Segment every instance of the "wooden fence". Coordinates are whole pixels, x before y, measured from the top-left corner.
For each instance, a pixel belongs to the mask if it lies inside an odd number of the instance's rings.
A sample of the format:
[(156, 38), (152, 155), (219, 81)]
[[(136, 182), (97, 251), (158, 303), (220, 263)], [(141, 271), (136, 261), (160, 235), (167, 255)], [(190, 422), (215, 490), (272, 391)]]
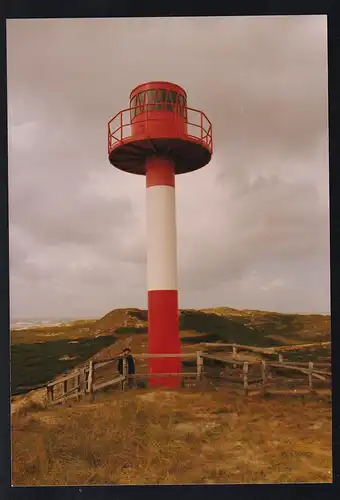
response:
[[(200, 376), (202, 363), (200, 356), (196, 353), (182, 353), (180, 354), (137, 354), (132, 357), (136, 360), (155, 358), (169, 358), (180, 357), (183, 359), (195, 359), (198, 367), (196, 372), (174, 373), (157, 373), (153, 374), (145, 373), (139, 373), (128, 376), (127, 361), (124, 356), (118, 356), (97, 361), (92, 360), (82, 368), (62, 377), (50, 382), (46, 385), (47, 393), (47, 402), (50, 404), (58, 404), (72, 398), (80, 399), (82, 395), (89, 394), (93, 395), (96, 392), (114, 386), (119, 386), (124, 390), (127, 385), (128, 379), (143, 379), (151, 377), (169, 377), (173, 376), (188, 377), (196, 377)], [(103, 367), (107, 368), (117, 362), (119, 359), (123, 359), (123, 375), (115, 372), (110, 377), (97, 377), (98, 370)]]
[(263, 347), (249, 346), (240, 344), (232, 343), (223, 343), (219, 342), (211, 343), (201, 343), (202, 346), (215, 349), (222, 348), (224, 350), (228, 349), (232, 352), (234, 357), (236, 357), (237, 353), (243, 351), (258, 353), (263, 355), (276, 356), (280, 357), (286, 352), (298, 351), (306, 349), (317, 348), (330, 348), (332, 343), (328, 341), (324, 341), (311, 344), (298, 344), (281, 346), (269, 347)]
[[(49, 404), (56, 404), (64, 402), (72, 398), (80, 399), (84, 394), (90, 394), (92, 398), (95, 392), (111, 387), (119, 386), (122, 390), (126, 389), (128, 380), (145, 379), (159, 377), (181, 376), (182, 380), (193, 378), (197, 384), (205, 379), (218, 379), (220, 384), (231, 383), (235, 386), (240, 386), (246, 394), (255, 387), (265, 393), (271, 391), (270, 382), (273, 378), (273, 374), (283, 373), (288, 374), (298, 373), (303, 375), (308, 385), (308, 391), (313, 391), (315, 387), (315, 379), (329, 384), (331, 376), (331, 363), (311, 362), (305, 363), (284, 361), (281, 353), (277, 362), (273, 361), (261, 360), (244, 361), (236, 358), (235, 345), (231, 343), (232, 351), (231, 356), (222, 355), (200, 351), (190, 353), (172, 354), (137, 354), (133, 356), (136, 361), (144, 359), (157, 358), (169, 358), (180, 357), (184, 360), (192, 360), (196, 367), (196, 371), (184, 371), (179, 374), (175, 373), (138, 373), (128, 376), (127, 361), (123, 355), (98, 361), (91, 361), (82, 368), (47, 384), (47, 400)], [(216, 364), (224, 365), (226, 370), (214, 376), (208, 364)], [(115, 364), (119, 359), (123, 359), (123, 374), (117, 373)], [(100, 368), (111, 366), (115, 368), (112, 373), (107, 369), (100, 377)]]
[(227, 370), (216, 376), (219, 380), (243, 386), (243, 389), (246, 394), (252, 389), (259, 390), (264, 393), (269, 392), (277, 392), (283, 389), (286, 382), (289, 382), (300, 390), (301, 390), (301, 383), (300, 383), (297, 387), (294, 378), (297, 373), (308, 377), (297, 380), (303, 384), (305, 379), (308, 386), (307, 391), (310, 392), (321, 388), (315, 386), (315, 379), (323, 382), (321, 389), (329, 388), (331, 377), (331, 367), (330, 363), (315, 363), (311, 362), (307, 363), (283, 362), (283, 359), (279, 362), (275, 362), (264, 360), (244, 361), (233, 358), (221, 357), (203, 354), (203, 359), (216, 361), (237, 370), (235, 374), (230, 374), (231, 370)]

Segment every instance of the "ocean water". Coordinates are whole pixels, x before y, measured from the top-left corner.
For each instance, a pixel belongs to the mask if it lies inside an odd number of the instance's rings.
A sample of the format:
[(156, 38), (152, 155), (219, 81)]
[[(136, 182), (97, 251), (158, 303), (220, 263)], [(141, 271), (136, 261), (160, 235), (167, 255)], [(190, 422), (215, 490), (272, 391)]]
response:
[(51, 317), (49, 318), (10, 318), (10, 329), (24, 329), (38, 326), (42, 326), (51, 324), (55, 325), (63, 323), (67, 323), (78, 319), (80, 318), (62, 318)]

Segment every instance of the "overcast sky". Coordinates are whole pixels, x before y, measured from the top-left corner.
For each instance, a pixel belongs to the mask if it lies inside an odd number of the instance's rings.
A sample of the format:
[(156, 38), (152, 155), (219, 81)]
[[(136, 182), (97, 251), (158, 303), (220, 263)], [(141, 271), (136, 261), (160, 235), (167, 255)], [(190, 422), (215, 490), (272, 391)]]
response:
[(107, 121), (120, 110), (128, 106), (129, 93), (137, 84), (151, 80), (173, 81), (187, 89), (189, 106), (203, 110), (213, 123), (214, 151), (212, 162), (202, 170), (176, 177), (179, 285), (181, 307), (196, 308), (224, 305), (239, 308), (253, 308), (286, 312), (328, 312), (330, 307), (329, 276), (329, 244), (327, 42), (326, 16), (271, 17), (12, 20), (7, 21), (8, 79), (11, 312), (13, 318), (46, 316), (97, 317), (117, 307), (146, 307), (145, 202), (145, 178), (115, 170), (109, 163), (107, 156)]

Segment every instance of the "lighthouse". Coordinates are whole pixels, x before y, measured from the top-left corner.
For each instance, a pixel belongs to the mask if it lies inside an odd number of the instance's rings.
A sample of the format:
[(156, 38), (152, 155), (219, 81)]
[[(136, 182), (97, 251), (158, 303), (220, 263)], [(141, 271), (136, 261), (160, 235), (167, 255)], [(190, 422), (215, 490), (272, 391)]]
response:
[[(208, 164), (212, 155), (212, 124), (203, 112), (187, 106), (187, 94), (181, 86), (168, 82), (155, 81), (138, 85), (130, 94), (129, 107), (120, 111), (108, 122), (108, 153), (110, 163), (115, 167), (128, 173), (145, 176), (146, 180), (147, 276), (148, 310), (148, 353), (166, 356), (149, 359), (149, 384), (153, 386), (178, 387), (181, 381), (181, 345), (179, 335), (179, 307), (178, 303), (175, 182), (176, 175), (192, 172)], [(151, 377), (154, 375), (166, 374), (162, 376)]]

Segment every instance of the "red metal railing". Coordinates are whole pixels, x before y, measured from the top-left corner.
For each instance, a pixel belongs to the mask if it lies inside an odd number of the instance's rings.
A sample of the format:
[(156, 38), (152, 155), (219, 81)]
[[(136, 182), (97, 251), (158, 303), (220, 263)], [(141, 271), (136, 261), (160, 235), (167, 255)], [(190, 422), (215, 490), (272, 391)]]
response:
[[(179, 132), (178, 137), (187, 137), (202, 143), (212, 152), (212, 124), (205, 114), (201, 111), (184, 106), (183, 111), (184, 117), (176, 112), (174, 114), (178, 121), (179, 126), (178, 128)], [(139, 106), (123, 109), (111, 119), (108, 124), (108, 151), (109, 155), (118, 144), (122, 144), (133, 137), (131, 133), (131, 120), (133, 113)], [(148, 123), (155, 120), (160, 120), (157, 117), (157, 110), (149, 110), (147, 106), (144, 112), (133, 119), (134, 123)], [(179, 124), (183, 125), (183, 120), (187, 127), (187, 133), (183, 134), (182, 128)]]

